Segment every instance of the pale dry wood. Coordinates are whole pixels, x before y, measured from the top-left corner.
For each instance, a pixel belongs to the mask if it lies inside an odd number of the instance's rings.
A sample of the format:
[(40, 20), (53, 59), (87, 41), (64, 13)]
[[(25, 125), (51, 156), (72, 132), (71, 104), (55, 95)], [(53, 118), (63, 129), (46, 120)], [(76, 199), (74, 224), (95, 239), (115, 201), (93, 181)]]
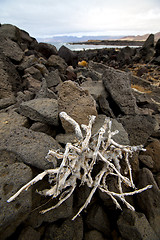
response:
[[(118, 131), (111, 131), (112, 121), (108, 118), (106, 118), (103, 125), (96, 134), (92, 135), (92, 126), (95, 120), (95, 116), (89, 116), (89, 125), (81, 125), (82, 129), (86, 132), (84, 136), (78, 123), (64, 112), (60, 112), (60, 117), (66, 120), (74, 127), (77, 138), (77, 143), (73, 144), (67, 142), (64, 153), (63, 153), (58, 150), (49, 150), (47, 157), (48, 161), (52, 162), (55, 168), (55, 156), (57, 160), (63, 159), (62, 160), (60, 167), (46, 170), (37, 176), (23, 187), (16, 193), (8, 199), (8, 202), (13, 201), (22, 191), (27, 190), (30, 186), (43, 179), (47, 175), (49, 175), (49, 183), (55, 183), (49, 188), (38, 193), (55, 198), (59, 197), (58, 203), (50, 208), (49, 208), (40, 212), (44, 213), (56, 208), (70, 197), (74, 191), (77, 185), (77, 180), (80, 180), (80, 185), (86, 184), (90, 188), (92, 189), (84, 204), (73, 218), (73, 220), (88, 206), (96, 190), (98, 189), (110, 196), (117, 208), (122, 209), (120, 205), (119, 201), (123, 202), (129, 209), (134, 210), (134, 207), (128, 203), (125, 197), (143, 192), (152, 187), (151, 184), (141, 189), (137, 190), (133, 182), (131, 164), (130, 166), (129, 157), (131, 157), (133, 152), (141, 150), (141, 151), (145, 151), (142, 145), (136, 146), (122, 145), (115, 142), (112, 138)], [(117, 179), (117, 184), (119, 191), (119, 193), (114, 192), (109, 190), (107, 184), (107, 178), (110, 174)], [(92, 171), (94, 166), (100, 161), (103, 161), (103, 166), (97, 175), (93, 177)], [(133, 189), (133, 191), (124, 193), (123, 190), (123, 184)], [(122, 160), (126, 165), (127, 171), (122, 172), (121, 166)], [(108, 138), (104, 137), (106, 130), (108, 134)]]

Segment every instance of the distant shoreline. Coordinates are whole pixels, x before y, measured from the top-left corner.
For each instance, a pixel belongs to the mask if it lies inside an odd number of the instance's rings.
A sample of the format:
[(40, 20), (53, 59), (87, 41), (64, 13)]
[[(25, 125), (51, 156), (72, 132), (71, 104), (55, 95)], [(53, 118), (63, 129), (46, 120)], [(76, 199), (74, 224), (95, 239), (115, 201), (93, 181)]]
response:
[(143, 45), (145, 41), (140, 41), (124, 40), (90, 40), (86, 41), (76, 42), (71, 42), (68, 44), (75, 45), (79, 44), (81, 45), (85, 44), (90, 45), (111, 45), (115, 46), (113, 45), (120, 46), (141, 46)]

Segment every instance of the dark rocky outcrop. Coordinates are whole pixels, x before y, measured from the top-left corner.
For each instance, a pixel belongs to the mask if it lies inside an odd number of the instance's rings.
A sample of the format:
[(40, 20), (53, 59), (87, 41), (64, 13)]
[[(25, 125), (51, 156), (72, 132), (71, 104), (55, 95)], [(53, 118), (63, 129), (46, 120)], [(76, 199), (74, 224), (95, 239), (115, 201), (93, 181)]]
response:
[(146, 150), (145, 155), (149, 156), (149, 158), (150, 156), (153, 164), (152, 168), (152, 172), (160, 172), (160, 163), (159, 159), (160, 153), (160, 141), (156, 139), (154, 140), (146, 146)]
[(118, 226), (122, 236), (124, 239), (128, 240), (132, 239), (133, 240), (142, 240), (140, 239), (146, 240), (151, 239), (156, 240), (160, 239), (159, 238), (154, 231), (147, 220), (144, 214), (135, 212), (128, 210), (124, 210), (124, 211), (121, 215), (118, 221)]
[(154, 36), (155, 35), (151, 34), (149, 36), (140, 50), (141, 58), (146, 62), (147, 62), (151, 61), (154, 55), (155, 55), (154, 44)]
[(44, 123), (50, 124), (51, 125), (58, 126), (58, 104), (57, 100), (48, 98), (38, 98), (25, 102), (23, 102), (20, 106), (19, 110), (21, 114), (25, 116), (30, 118), (30, 119)]
[(98, 240), (103, 240), (107, 239), (103, 237), (103, 234), (96, 230), (92, 230), (88, 232), (85, 234), (85, 240), (93, 240), (91, 239)]
[(66, 47), (64, 46), (63, 46), (59, 49), (58, 54), (58, 55), (64, 59), (69, 66), (72, 65), (70, 66), (76, 67), (78, 62), (78, 58), (77, 54), (72, 51)]
[[(26, 239), (89, 240), (134, 239), (158, 240), (160, 234), (159, 230), (160, 214), (160, 167), (159, 163), (160, 133), (160, 112), (159, 55), (159, 41), (154, 46), (154, 36), (150, 35), (142, 48), (99, 49), (74, 52), (63, 46), (58, 52), (54, 45), (43, 43), (39, 43), (26, 32), (10, 24), (1, 24), (0, 29), (0, 143), (0, 203), (1, 207), (0, 216), (0, 239), (5, 240), (16, 239), (21, 240)], [(50, 149), (59, 149), (63, 151), (67, 142), (75, 143), (76, 137), (70, 124), (60, 120), (58, 114), (64, 110), (80, 124), (88, 124), (89, 115), (96, 115), (96, 120), (92, 130), (93, 135), (101, 127), (106, 117), (110, 117), (112, 121), (112, 129), (120, 132), (112, 138), (120, 144), (133, 145), (143, 144), (147, 151), (134, 154), (130, 160), (134, 180), (137, 188), (152, 184), (153, 188), (136, 196), (127, 197), (127, 201), (135, 207), (136, 212), (132, 212), (123, 206), (123, 212), (117, 210), (110, 196), (100, 191), (96, 191), (88, 207), (73, 222), (71, 219), (87, 199), (91, 190), (87, 185), (79, 186), (78, 182), (74, 193), (59, 207), (41, 215), (40, 210), (46, 209), (56, 204), (58, 200), (36, 194), (36, 188), (40, 191), (50, 187), (47, 176), (30, 189), (21, 194), (15, 201), (7, 204), (7, 199), (13, 195), (16, 191), (39, 173), (46, 169), (60, 166), (61, 160), (56, 158), (51, 164), (45, 157)], [(106, 183), (110, 191), (119, 191), (116, 178), (107, 175)], [(83, 60), (87, 62), (86, 66), (78, 66), (77, 62)], [(95, 165), (94, 172), (98, 171)], [(107, 132), (103, 137), (108, 137)]]
[(37, 239), (35, 240), (40, 240), (40, 235), (41, 237), (40, 232), (37, 231), (33, 228), (29, 226), (25, 228), (24, 228), (20, 234), (18, 240), (23, 240), (28, 239), (33, 240)]
[(155, 52), (156, 50), (155, 56), (158, 57), (160, 56), (160, 39), (159, 39), (156, 44), (155, 47)]
[(95, 229), (102, 233), (109, 238), (111, 235), (111, 228), (107, 214), (105, 212), (101, 206), (95, 204), (90, 210), (88, 213), (86, 220), (86, 223), (89, 229)]
[(4, 38), (6, 38), (18, 43), (18, 44), (21, 48), (23, 51), (28, 48), (29, 49), (31, 49), (35, 47), (37, 43), (36, 39), (30, 36), (26, 31), (22, 30), (15, 26), (10, 24), (2, 24), (0, 28), (0, 36)]
[(147, 115), (134, 115), (136, 116), (130, 115), (132, 116), (127, 116), (121, 117), (118, 119), (122, 124), (124, 128), (128, 133), (128, 137), (130, 141), (131, 145), (141, 144), (144, 145), (146, 144), (147, 140), (151, 135), (154, 132), (155, 124), (156, 123), (154, 117)]
[(32, 177), (32, 172), (29, 166), (27, 166), (23, 163), (15, 162), (17, 163), (7, 163), (4, 158), (0, 163), (0, 180), (1, 182), (0, 193), (1, 209), (3, 209), (0, 214), (0, 235), (2, 240), (6, 239), (9, 236), (14, 233), (14, 232), (21, 222), (25, 220), (29, 214), (31, 210), (32, 204), (32, 199), (31, 190), (30, 190), (26, 192), (22, 195), (20, 197), (17, 201), (12, 202), (10, 207), (8, 202), (7, 201), (12, 195), (14, 193), (23, 185), (30, 181)]
[(143, 187), (148, 184), (150, 184), (153, 186), (151, 190), (149, 191), (143, 192), (142, 194), (138, 195), (137, 196), (139, 206), (142, 212), (143, 211), (144, 212), (148, 221), (157, 235), (158, 236), (160, 236), (160, 230), (159, 226), (160, 218), (160, 190), (158, 187), (156, 182), (155, 181), (151, 171), (149, 169), (145, 168), (140, 170), (139, 175), (138, 183), (138, 187)]
[(6, 151), (15, 153), (19, 159), (21, 161), (29, 165), (31, 165), (40, 169), (46, 169), (51, 168), (53, 164), (49, 163), (45, 158), (49, 150), (49, 149), (54, 148), (60, 148), (60, 147), (56, 141), (51, 137), (46, 135), (47, 134), (32, 131), (23, 127), (20, 127), (16, 128), (12, 128), (10, 131), (6, 132), (7, 131), (1, 132), (1, 139), (0, 150), (4, 150)]
[(61, 79), (59, 75), (59, 71), (56, 69), (55, 71), (51, 71), (46, 77), (47, 86), (48, 88), (55, 87), (59, 84), (61, 83)]
[(0, 110), (3, 109), (4, 109), (10, 106), (15, 104), (16, 102), (16, 98), (14, 96), (12, 97), (13, 96), (5, 98), (0, 99)]
[[(58, 104), (59, 112), (64, 111), (70, 116), (74, 119), (80, 124), (87, 124), (89, 115), (93, 115), (97, 116), (96, 103), (95, 101), (90, 94), (81, 88), (75, 83), (71, 81), (67, 81), (60, 85), (59, 89), (59, 93)], [(64, 128), (66, 132), (73, 132), (72, 126), (65, 121), (61, 120)]]
[[(129, 139), (128, 138), (128, 134), (125, 130), (122, 124), (115, 119), (112, 119), (111, 117), (112, 122), (112, 126), (111, 127), (112, 131), (118, 130), (120, 132), (114, 136), (113, 137), (113, 138), (117, 143), (125, 145), (129, 145), (130, 143)], [(106, 117), (106, 115), (99, 114), (97, 117), (93, 126), (92, 133), (94, 134), (98, 133), (97, 132), (103, 124)], [(108, 135), (107, 131), (104, 135), (104, 137), (107, 137)]]
[(156, 44), (155, 47), (155, 57), (154, 62), (158, 65), (160, 65), (160, 39), (159, 39)]
[(65, 75), (66, 71), (67, 65), (64, 59), (63, 59), (59, 56), (55, 55), (51, 55), (48, 59), (47, 63), (46, 64), (49, 68), (49, 69), (53, 70), (58, 69), (60, 73), (64, 73)]
[(15, 42), (10, 39), (2, 38), (0, 40), (1, 40), (0, 47), (0, 51), (4, 53), (4, 55), (10, 59), (12, 61), (16, 62), (20, 62), (22, 59), (24, 54), (23, 50), (19, 47), (18, 43)]
[(83, 237), (83, 225), (82, 220), (77, 220), (74, 222), (73, 222), (70, 220), (66, 220), (59, 226), (53, 224), (49, 226), (46, 232), (46, 239), (57, 240), (64, 240), (62, 239), (70, 240), (72, 239), (77, 240), (81, 240)]
[(7, 58), (6, 57), (2, 52), (0, 55), (0, 80), (1, 78), (0, 85), (0, 98), (6, 98), (14, 96), (19, 91), (23, 89), (22, 82), (22, 80), (19, 75), (16, 69), (16, 68), (12, 62)]
[(114, 104), (114, 110), (112, 106), (113, 113), (117, 116), (120, 114), (133, 115), (137, 113), (137, 107), (135, 98), (132, 92), (131, 86), (131, 79), (130, 75), (124, 72), (118, 71), (120, 70), (115, 70), (111, 68), (106, 68), (106, 70), (103, 75), (102, 78), (103, 83), (111, 99), (112, 104)]
[(42, 54), (42, 55), (48, 59), (51, 55), (57, 55), (58, 53), (56, 47), (50, 44), (46, 43), (40, 43), (36, 46), (36, 50)]
[(127, 64), (128, 65), (132, 63), (133, 61), (133, 59), (132, 59), (135, 54), (136, 50), (133, 48), (126, 46), (128, 47), (125, 47), (119, 52), (117, 56), (117, 60), (121, 65), (122, 66)]

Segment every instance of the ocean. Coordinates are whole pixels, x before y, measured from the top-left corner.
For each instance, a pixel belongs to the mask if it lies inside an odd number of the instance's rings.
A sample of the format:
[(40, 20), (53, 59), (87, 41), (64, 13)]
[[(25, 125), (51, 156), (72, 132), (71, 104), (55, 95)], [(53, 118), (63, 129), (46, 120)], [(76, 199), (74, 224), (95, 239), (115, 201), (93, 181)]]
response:
[[(70, 49), (70, 50), (75, 51), (87, 50), (92, 49), (96, 49), (111, 48), (124, 48), (125, 46), (105, 45), (95, 45), (81, 44), (77, 44), (73, 45), (65, 42), (51, 42), (50, 44), (54, 45), (57, 49), (58, 51), (59, 49), (62, 45), (63, 45)], [(137, 46), (130, 46), (133, 47), (139, 47)]]

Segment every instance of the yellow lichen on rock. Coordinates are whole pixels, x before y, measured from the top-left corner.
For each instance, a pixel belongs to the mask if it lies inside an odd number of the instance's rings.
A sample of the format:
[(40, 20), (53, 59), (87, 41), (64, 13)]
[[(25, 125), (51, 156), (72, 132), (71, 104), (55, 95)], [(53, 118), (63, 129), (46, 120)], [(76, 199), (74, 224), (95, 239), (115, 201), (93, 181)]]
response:
[(78, 62), (78, 66), (83, 67), (87, 67), (88, 65), (88, 63), (84, 60)]
[(143, 86), (135, 84), (131, 84), (131, 88), (138, 91), (138, 92), (145, 93), (149, 93), (147, 94), (152, 93), (152, 91), (144, 88)]

